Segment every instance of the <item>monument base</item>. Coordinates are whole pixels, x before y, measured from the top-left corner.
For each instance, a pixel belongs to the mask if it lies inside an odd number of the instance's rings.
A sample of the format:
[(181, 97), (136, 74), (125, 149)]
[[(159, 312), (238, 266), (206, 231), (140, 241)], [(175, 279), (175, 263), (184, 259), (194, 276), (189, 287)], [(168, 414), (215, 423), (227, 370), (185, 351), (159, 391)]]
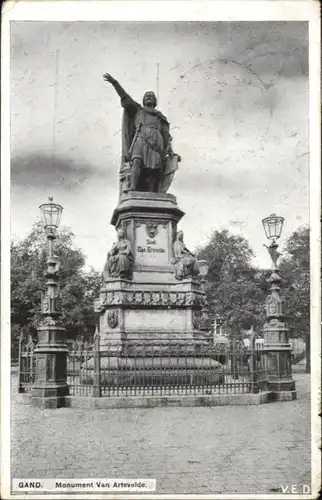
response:
[(60, 384), (48, 384), (47, 382), (46, 386), (33, 386), (31, 396), (31, 401), (33, 405), (39, 408), (44, 409), (53, 409), (63, 407), (65, 406), (65, 399), (69, 394), (69, 388), (66, 383)]
[(295, 391), (295, 381), (292, 379), (281, 379), (277, 380), (269, 380), (268, 383), (268, 389), (272, 391), (277, 392), (282, 391), (280, 392), (291, 391)]
[[(123, 388), (138, 387), (136, 388), (151, 387), (168, 388), (177, 386), (198, 385), (204, 386), (224, 383), (224, 376), (222, 365), (218, 362), (210, 358), (179, 357), (163, 356), (128, 358), (104, 356), (102, 352), (100, 360), (100, 378), (101, 384), (106, 389), (110, 388), (117, 389), (117, 387)], [(94, 379), (94, 357), (87, 361), (86, 366), (82, 368), (81, 377), (81, 383), (86, 384), (92, 384)]]
[(74, 396), (66, 398), (66, 406), (71, 408), (80, 409), (111, 409), (134, 408), (186, 407), (209, 407), (231, 405), (254, 405), (270, 403), (274, 401), (272, 393), (268, 392), (256, 394), (213, 394), (205, 389), (204, 394), (156, 395), (150, 396), (146, 395), (136, 396), (129, 395), (123, 396), (97, 397), (80, 397)]
[(281, 402), (288, 401), (292, 401), (296, 399), (297, 398), (297, 394), (296, 390), (288, 390), (284, 391), (274, 391), (273, 393), (274, 397), (274, 401)]
[(33, 405), (39, 408), (57, 408), (65, 406), (65, 397), (69, 395), (69, 387), (67, 383), (67, 347), (65, 343), (65, 328), (61, 326), (59, 322), (52, 318), (46, 322), (46, 320), (42, 323), (38, 330), (38, 345), (34, 351), (36, 369), (35, 372), (35, 379), (31, 393), (31, 401)]

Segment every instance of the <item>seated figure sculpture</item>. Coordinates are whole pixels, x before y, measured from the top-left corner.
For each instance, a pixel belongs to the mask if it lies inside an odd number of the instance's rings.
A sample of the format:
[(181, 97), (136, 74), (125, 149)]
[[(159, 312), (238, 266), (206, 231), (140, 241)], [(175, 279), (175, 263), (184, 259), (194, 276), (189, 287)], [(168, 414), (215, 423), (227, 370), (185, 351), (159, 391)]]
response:
[(197, 276), (199, 273), (199, 269), (197, 260), (193, 253), (186, 247), (183, 241), (183, 231), (178, 231), (175, 241), (173, 245), (173, 254), (174, 258), (173, 261), (175, 268), (175, 275), (176, 279), (181, 280), (185, 278)]
[(112, 245), (112, 249), (108, 253), (106, 263), (104, 267), (103, 274), (104, 281), (107, 281), (109, 277), (117, 277), (122, 278), (131, 279), (132, 275), (133, 259), (134, 261), (131, 243), (125, 236), (124, 228), (119, 228), (117, 232), (118, 236), (118, 241)]

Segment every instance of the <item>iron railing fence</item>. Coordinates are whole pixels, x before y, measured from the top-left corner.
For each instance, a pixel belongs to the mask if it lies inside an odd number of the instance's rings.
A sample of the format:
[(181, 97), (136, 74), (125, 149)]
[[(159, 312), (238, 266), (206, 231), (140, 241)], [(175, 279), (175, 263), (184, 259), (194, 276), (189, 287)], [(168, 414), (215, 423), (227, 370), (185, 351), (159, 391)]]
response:
[(96, 340), (93, 349), (69, 353), (67, 365), (68, 373), (68, 382), (71, 395), (106, 397), (187, 395), (232, 394), (251, 393), (258, 392), (264, 388), (266, 377), (265, 359), (261, 350), (239, 349), (222, 351), (192, 342), (168, 343), (136, 339), (126, 342), (109, 341), (100, 350)]
[(25, 341), (21, 338), (19, 342), (19, 353), (18, 357), (19, 363), (19, 367), (18, 384), (19, 382), (18, 391), (21, 393), (30, 393), (35, 377), (35, 372), (36, 368), (34, 351), (35, 345), (31, 340)]
[[(129, 341), (110, 341), (101, 346), (97, 335), (94, 344), (84, 349), (69, 350), (67, 357), (67, 380), (70, 396), (99, 397), (109, 397), (186, 395), (235, 394), (255, 393), (265, 390), (267, 381), (266, 356), (263, 350), (254, 348), (239, 348), (222, 350), (192, 342), (180, 342), (170, 343), (133, 339)], [(33, 346), (20, 348), (19, 392), (30, 392), (34, 380), (35, 368)]]

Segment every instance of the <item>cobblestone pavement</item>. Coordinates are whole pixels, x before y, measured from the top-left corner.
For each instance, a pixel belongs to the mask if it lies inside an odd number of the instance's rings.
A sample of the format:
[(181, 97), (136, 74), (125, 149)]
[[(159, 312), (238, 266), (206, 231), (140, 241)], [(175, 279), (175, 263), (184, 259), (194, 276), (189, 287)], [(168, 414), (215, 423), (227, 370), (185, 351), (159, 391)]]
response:
[(250, 493), (275, 493), (280, 491), (280, 485), (310, 485), (310, 410), (309, 375), (295, 372), (294, 377), (297, 383), (298, 399), (294, 401), (253, 406), (233, 406), (205, 408), (176, 408), (93, 410), (61, 409), (57, 410), (42, 410), (18, 403), (14, 396), (12, 411), (12, 477), (31, 478), (43, 477), (54, 478), (122, 478), (157, 478), (157, 493), (211, 493), (215, 494)]

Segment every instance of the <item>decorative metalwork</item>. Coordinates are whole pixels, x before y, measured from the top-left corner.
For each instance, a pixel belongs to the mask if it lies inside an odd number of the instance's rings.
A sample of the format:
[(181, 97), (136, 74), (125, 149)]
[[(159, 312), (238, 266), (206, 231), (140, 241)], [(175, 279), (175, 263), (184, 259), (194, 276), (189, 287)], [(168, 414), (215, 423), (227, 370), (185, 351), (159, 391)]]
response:
[[(256, 348), (255, 343), (249, 348), (214, 347), (197, 341), (157, 342), (147, 341), (143, 342), (141, 337), (128, 341), (108, 341), (105, 352), (100, 350), (98, 334), (93, 345), (78, 345), (69, 350), (67, 361), (67, 379), (71, 396), (100, 397), (111, 397), (151, 395), (197, 395), (254, 393), (267, 390), (266, 382), (267, 378), (266, 359), (267, 354), (265, 350)], [(30, 392), (36, 374), (35, 359), (32, 351), (26, 349), (26, 342), (22, 342), (19, 360), (19, 392)], [(46, 363), (46, 359), (43, 355), (38, 362)], [(115, 368), (115, 357), (118, 357), (118, 369)], [(285, 367), (281, 366), (281, 377)]]
[[(141, 339), (134, 339), (130, 341), (121, 342), (109, 340), (105, 352), (95, 348), (89, 352), (85, 350), (78, 352), (71, 351), (68, 357), (67, 372), (71, 395), (112, 397), (154, 395), (198, 395), (251, 393), (265, 390), (265, 355), (262, 350), (252, 349), (234, 350), (230, 349), (223, 350), (215, 349), (201, 343), (181, 341), (169, 343), (145, 341)], [(118, 368), (115, 369), (115, 357), (118, 357)]]
[(279, 258), (281, 255), (282, 254), (277, 251), (278, 246), (275, 242), (274, 240), (269, 246), (268, 246), (264, 244), (264, 245), (267, 249), (269, 253), (273, 263), (275, 270), (277, 267), (277, 262)]
[(46, 286), (46, 292), (42, 293), (41, 300), (41, 309), (43, 317), (42, 326), (55, 326), (57, 323), (57, 319), (60, 315), (61, 303), (59, 299), (59, 292), (58, 281), (60, 266), (60, 262), (57, 256), (53, 252), (53, 244), (56, 237), (56, 231), (58, 227), (63, 209), (63, 207), (53, 202), (53, 198), (49, 198), (49, 203), (43, 204), (39, 207), (43, 217), (43, 221), (48, 243), (48, 250), (47, 269), (45, 275), (47, 279)]
[(263, 219), (262, 222), (266, 236), (268, 239), (272, 239), (274, 241), (273, 242), (280, 237), (284, 221), (284, 217), (276, 216), (275, 212), (268, 217)]
[(19, 341), (19, 361), (18, 384), (18, 393), (30, 393), (33, 384), (35, 379), (36, 369), (36, 358), (34, 354), (34, 350), (35, 346), (33, 342), (27, 341), (22, 334)]
[(53, 198), (49, 196), (49, 203), (43, 204), (39, 207), (42, 213), (44, 226), (46, 231), (50, 232), (54, 232), (58, 228), (63, 208), (62, 206), (53, 202)]

